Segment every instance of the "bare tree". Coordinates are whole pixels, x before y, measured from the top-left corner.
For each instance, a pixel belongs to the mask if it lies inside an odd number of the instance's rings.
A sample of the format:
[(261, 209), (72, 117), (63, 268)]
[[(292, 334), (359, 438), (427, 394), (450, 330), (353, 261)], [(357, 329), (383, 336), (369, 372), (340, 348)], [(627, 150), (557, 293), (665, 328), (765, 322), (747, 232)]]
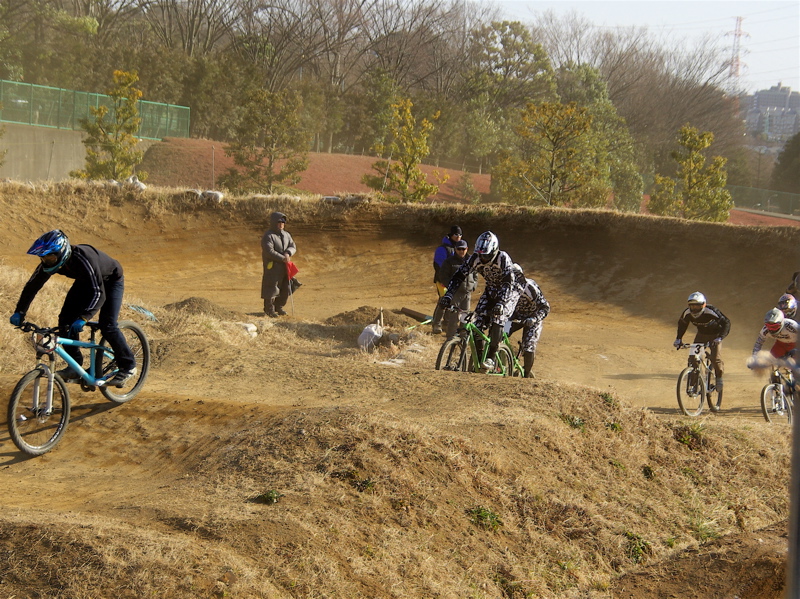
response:
[(395, 81), (404, 92), (408, 92), (420, 84), (430, 73), (433, 68), (424, 59), (432, 54), (431, 46), (437, 42), (437, 36), (441, 30), (440, 23), (445, 17), (443, 0), (424, 0), (417, 2), (410, 0), (380, 0), (366, 18), (366, 34), (370, 42), (371, 57), (369, 67), (385, 73)]
[(317, 125), (316, 137), (318, 149), (320, 145), (320, 133), (326, 133), (326, 145), (329, 152), (333, 149), (333, 138), (340, 128), (343, 118), (343, 98), (361, 79), (364, 72), (365, 58), (369, 52), (370, 44), (364, 29), (364, 18), (375, 5), (376, 0), (311, 0), (311, 11), (320, 26), (320, 31), (323, 41), (323, 48), (313, 66), (318, 77), (322, 100), (322, 110), (324, 117)]
[(471, 32), (487, 23), (496, 20), (499, 12), (495, 7), (474, 2), (467, 2), (463, 0), (452, 0), (450, 4), (442, 7), (442, 18), (435, 21), (434, 25), (437, 29), (432, 42), (427, 48), (429, 54), (421, 56), (426, 62), (419, 67), (421, 76), (417, 78), (421, 91), (431, 93), (440, 98), (451, 98), (461, 95), (463, 81), (468, 77), (469, 59), (472, 42), (470, 38)]
[(139, 0), (57, 0), (56, 5), (68, 13), (76, 17), (94, 19), (97, 24), (97, 31), (94, 37), (94, 44), (101, 47), (105, 46), (111, 37), (118, 35), (123, 27), (139, 13)]
[[(180, 49), (190, 58), (209, 54), (215, 47), (229, 32), (240, 11), (239, 4), (234, 0), (137, 0), (142, 11), (157, 37), (169, 49)], [(92, 4), (94, 0), (79, 0)]]
[(232, 46), (239, 56), (255, 68), (262, 78), (260, 87), (273, 92), (285, 88), (292, 79), (302, 77), (304, 68), (312, 67), (325, 50), (325, 38), (323, 28), (316, 16), (313, 0), (244, 0), (235, 28)]
[(658, 38), (645, 28), (635, 27), (610, 29), (598, 28), (575, 14), (559, 19), (552, 13), (543, 13), (532, 27), (534, 35), (542, 39), (555, 66), (571, 63), (591, 65), (600, 72), (607, 85), (610, 99), (626, 122), (641, 148), (642, 167), (652, 168), (653, 161), (663, 166), (670, 164), (669, 155), (674, 145), (674, 132), (687, 123), (714, 132), (718, 151), (723, 153), (741, 143), (741, 129), (733, 104), (723, 91), (729, 64), (718, 40), (707, 37), (696, 41)]

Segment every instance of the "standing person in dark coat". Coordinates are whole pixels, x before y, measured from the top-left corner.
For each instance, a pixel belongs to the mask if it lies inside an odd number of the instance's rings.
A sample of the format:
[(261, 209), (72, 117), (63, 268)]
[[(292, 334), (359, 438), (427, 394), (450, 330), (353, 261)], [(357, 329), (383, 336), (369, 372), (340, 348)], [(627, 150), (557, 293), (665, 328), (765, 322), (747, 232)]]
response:
[[(441, 281), (439, 276), (440, 268), (445, 260), (449, 257), (454, 255), (455, 244), (462, 239), (462, 229), (457, 225), (452, 226), (448, 235), (442, 238), (442, 243), (437, 248), (434, 253), (433, 261), (434, 275), (434, 282), (439, 300), (443, 296), (446, 290), (446, 285)], [(444, 314), (443, 309), (437, 304), (431, 321), (433, 334), (438, 334), (442, 333), (441, 322)]]
[(296, 246), (291, 235), (285, 229), (286, 215), (279, 212), (273, 212), (270, 218), (270, 227), (261, 239), (263, 270), (261, 296), (264, 301), (264, 311), (267, 316), (274, 317), (287, 314), (284, 309), (290, 293), (290, 284), (287, 267), (287, 263), (291, 261), (291, 257), (296, 253)]
[[(58, 318), (59, 336), (76, 340), (87, 322), (97, 314), (101, 332), (114, 351), (119, 370), (106, 384), (121, 387), (137, 373), (135, 358), (118, 326), (118, 317), (122, 303), (124, 288), (123, 270), (121, 264), (107, 254), (89, 245), (71, 245), (66, 235), (60, 230), (52, 230), (36, 240), (27, 253), (40, 257), (40, 263), (24, 287), (10, 321), (13, 326), (20, 326), (23, 322), (27, 311), (38, 292), (54, 273), (62, 275), (75, 280), (66, 296)], [(80, 377), (69, 366), (56, 372), (66, 382), (76, 382)], [(82, 357), (80, 349), (73, 346), (64, 346), (64, 350), (82, 367)]]
[[(462, 239), (454, 243), (454, 254), (447, 257), (439, 268), (439, 280), (446, 288), (455, 273), (459, 271), (468, 256), (468, 243)], [(467, 276), (461, 286), (454, 292), (452, 305), (469, 312), (472, 293), (477, 288), (477, 272), (471, 272)], [(459, 322), (458, 314), (448, 311), (444, 316), (446, 335), (448, 339), (456, 335)]]

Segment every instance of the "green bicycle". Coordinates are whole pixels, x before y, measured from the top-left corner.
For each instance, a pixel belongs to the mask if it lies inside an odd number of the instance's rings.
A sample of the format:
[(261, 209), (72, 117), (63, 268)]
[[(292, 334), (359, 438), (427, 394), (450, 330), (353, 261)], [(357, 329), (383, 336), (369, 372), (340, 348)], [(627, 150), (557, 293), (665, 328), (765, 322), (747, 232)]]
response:
[(483, 368), (488, 356), (490, 342), (490, 338), (474, 324), (474, 312), (463, 311), (456, 307), (449, 307), (451, 311), (458, 312), (461, 323), (456, 336), (444, 342), (439, 352), (436, 363), (436, 370), (443, 370), (467, 372), (478, 372), (496, 376), (524, 376), (524, 370), (519, 360), (521, 346), (515, 353), (505, 329), (497, 351), (493, 367), (488, 370)]

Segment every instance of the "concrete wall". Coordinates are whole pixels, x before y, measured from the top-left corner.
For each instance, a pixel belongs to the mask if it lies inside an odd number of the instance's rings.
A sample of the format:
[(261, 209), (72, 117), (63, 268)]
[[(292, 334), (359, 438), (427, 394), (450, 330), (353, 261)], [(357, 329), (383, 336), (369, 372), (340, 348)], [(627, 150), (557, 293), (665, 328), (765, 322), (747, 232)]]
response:
[(0, 151), (6, 150), (3, 164), (0, 168), (0, 178), (8, 178), (21, 181), (58, 180), (68, 178), (69, 171), (84, 167), (85, 157), (85, 148), (81, 142), (84, 133), (75, 131), (6, 123), (0, 123), (6, 132), (0, 139)]
[[(7, 150), (3, 159), (4, 163), (0, 168), (0, 177), (21, 181), (63, 180), (69, 178), (68, 172), (85, 167), (85, 147), (81, 141), (85, 134), (81, 131), (76, 131), (7, 123), (0, 123), (0, 128), (5, 128), (5, 134), (0, 137), (0, 152)], [(142, 140), (138, 146), (145, 151), (153, 142), (149, 140)]]

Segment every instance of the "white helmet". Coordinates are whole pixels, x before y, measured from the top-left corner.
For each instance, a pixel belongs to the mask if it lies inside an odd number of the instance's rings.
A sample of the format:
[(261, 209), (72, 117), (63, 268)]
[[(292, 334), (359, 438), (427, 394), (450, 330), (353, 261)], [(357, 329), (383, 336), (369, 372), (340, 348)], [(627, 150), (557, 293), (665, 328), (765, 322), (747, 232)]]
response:
[(692, 314), (699, 314), (705, 308), (706, 304), (706, 298), (702, 293), (698, 292), (694, 292), (689, 296), (687, 300), (689, 308)]
[(776, 308), (773, 308), (766, 313), (764, 321), (764, 325), (768, 331), (774, 334), (780, 332), (784, 325), (784, 315), (782, 311)]
[(797, 308), (797, 302), (795, 298), (790, 294), (783, 294), (779, 299), (776, 307), (783, 312), (784, 316), (787, 318), (793, 319), (795, 316)]
[(491, 262), (496, 256), (499, 250), (499, 242), (495, 234), (490, 231), (486, 231), (479, 236), (476, 242), (474, 251), (478, 254), (481, 261), (484, 264)]

